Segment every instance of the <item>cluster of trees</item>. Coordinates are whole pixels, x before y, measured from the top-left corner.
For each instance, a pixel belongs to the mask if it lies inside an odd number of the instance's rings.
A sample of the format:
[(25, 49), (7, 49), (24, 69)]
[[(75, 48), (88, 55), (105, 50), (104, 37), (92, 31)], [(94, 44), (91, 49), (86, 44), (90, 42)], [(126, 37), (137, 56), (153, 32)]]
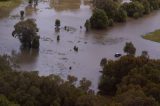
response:
[(14, 27), (16, 29), (12, 32), (12, 36), (15, 37), (17, 37), (21, 43), (23, 47), (36, 48), (36, 49), (39, 48), (39, 38), (40, 38), (37, 34), (38, 30), (37, 26), (34, 20), (32, 19), (26, 19), (28, 20), (18, 22)]
[[(112, 26), (114, 22), (126, 22), (128, 16), (129, 17), (137, 18), (141, 17), (146, 14), (149, 14), (151, 11), (156, 10), (160, 8), (160, 0), (131, 0), (131, 2), (129, 2), (123, 3), (118, 0), (94, 0), (95, 11), (94, 9), (93, 14), (90, 19), (91, 27), (97, 29), (103, 29), (109, 27), (107, 26)], [(103, 21), (104, 23), (101, 22)], [(105, 16), (104, 14), (105, 12)]]
[(127, 55), (135, 55), (136, 51), (136, 49), (133, 44), (132, 42), (126, 42), (126, 43), (123, 49), (126, 54), (127, 52)]
[(124, 48), (124, 51), (126, 51), (127, 55), (122, 57), (118, 60), (113, 61), (113, 60), (102, 59), (101, 64), (102, 67), (103, 65), (102, 75), (100, 79), (99, 88), (99, 94), (106, 96), (113, 97), (113, 100), (110, 102), (111, 106), (159, 106), (160, 104), (160, 60), (150, 59), (147, 52), (143, 51), (141, 56), (136, 57), (134, 56), (135, 50), (136, 50), (131, 42), (128, 42)]
[(14, 70), (10, 67), (10, 63), (7, 56), (0, 56), (0, 106), (159, 106), (160, 104), (160, 60), (151, 59), (147, 56), (147, 52), (143, 51), (141, 56), (136, 57), (132, 54), (136, 52), (135, 51), (133, 44), (129, 41), (124, 48), (124, 51), (126, 51), (127, 55), (122, 57), (118, 60), (111, 60), (103, 59), (100, 64), (103, 68), (102, 73), (100, 80), (99, 86), (99, 91), (96, 95), (93, 90), (90, 89), (91, 82), (84, 78), (80, 80), (78, 85), (77, 78), (69, 75), (65, 81), (58, 76), (54, 75), (44, 76), (39, 76), (37, 72), (23, 72)]
[(0, 56), (0, 106), (105, 106), (106, 102), (102, 96), (96, 95), (95, 95), (93, 91), (89, 89), (91, 84), (92, 83), (84, 78), (83, 79), (79, 81), (79, 86), (75, 86), (78, 82), (77, 83), (77, 78), (73, 76), (68, 76), (67, 80), (65, 81), (58, 76), (54, 75), (44, 76), (39, 76), (37, 72), (20, 72), (12, 70), (10, 66), (6, 56), (4, 57)]

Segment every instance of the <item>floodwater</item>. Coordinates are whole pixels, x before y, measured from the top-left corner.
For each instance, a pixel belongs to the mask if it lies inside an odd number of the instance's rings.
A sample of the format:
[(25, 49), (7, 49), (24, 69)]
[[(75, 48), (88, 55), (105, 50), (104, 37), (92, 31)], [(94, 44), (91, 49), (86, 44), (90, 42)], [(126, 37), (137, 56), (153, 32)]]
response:
[[(124, 54), (123, 49), (125, 42), (132, 41), (137, 49), (137, 55), (140, 55), (143, 50), (148, 51), (151, 58), (160, 58), (160, 43), (158, 43), (146, 40), (141, 37), (142, 35), (160, 28), (160, 11), (156, 11), (151, 14), (139, 19), (135, 20), (131, 19), (126, 23), (116, 25), (108, 30), (90, 31), (86, 33), (84, 26), (81, 30), (79, 26), (83, 26), (85, 22), (91, 16), (92, 12), (89, 1), (79, 0), (46, 0), (44, 1), (39, 1), (38, 6), (34, 7), (28, 6), (26, 2), (23, 3), (18, 7), (10, 13), (10, 16), (0, 19), (0, 54), (7, 54), (11, 55), (14, 62), (14, 66), (18, 69), (25, 70), (32, 70), (39, 71), (39, 74), (42, 75), (57, 74), (64, 78), (68, 75), (73, 75), (79, 78), (85, 77), (92, 82), (92, 89), (96, 90), (97, 88), (101, 67), (99, 66), (101, 59), (105, 57), (108, 59), (115, 59), (113, 55), (117, 52)], [(33, 50), (25, 50), (21, 49), (19, 41), (11, 36), (15, 24), (20, 21), (19, 12), (21, 10), (25, 10), (25, 19), (30, 18), (35, 18), (36, 22), (39, 29), (40, 41), (40, 47), (39, 51)], [(61, 29), (59, 33), (55, 32), (54, 25), (55, 19), (61, 19)], [(76, 45), (80, 50), (76, 53), (72, 48)], [(63, 30), (64, 26), (70, 26), (70, 31)], [(58, 42), (56, 41), (57, 35), (60, 35), (60, 41)], [(68, 70), (71, 65), (72, 69)]]

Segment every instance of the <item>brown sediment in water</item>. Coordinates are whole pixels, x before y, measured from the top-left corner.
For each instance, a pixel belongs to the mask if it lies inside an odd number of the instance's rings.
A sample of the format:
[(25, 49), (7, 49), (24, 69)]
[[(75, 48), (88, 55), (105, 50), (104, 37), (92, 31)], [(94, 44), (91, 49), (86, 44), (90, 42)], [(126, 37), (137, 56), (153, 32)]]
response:
[(9, 1), (1, 1), (0, 4), (0, 18), (2, 18), (9, 15), (10, 12), (22, 2), (21, 0), (11, 0)]

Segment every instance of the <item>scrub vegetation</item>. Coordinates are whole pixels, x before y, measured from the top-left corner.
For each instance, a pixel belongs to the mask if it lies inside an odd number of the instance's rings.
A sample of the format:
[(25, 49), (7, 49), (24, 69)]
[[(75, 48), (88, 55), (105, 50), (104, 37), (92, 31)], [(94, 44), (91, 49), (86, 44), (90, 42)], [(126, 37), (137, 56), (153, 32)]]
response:
[[(130, 0), (132, 1), (127, 3), (123, 3), (118, 0), (94, 0), (93, 3), (95, 10), (94, 9), (93, 14), (90, 19), (91, 25), (92, 28), (97, 29), (103, 29), (113, 25), (113, 23), (120, 23), (125, 22), (127, 21), (127, 17), (134, 18), (136, 19), (150, 13), (151, 12), (160, 8), (160, 0)], [(106, 17), (104, 14), (104, 13), (105, 11)], [(106, 25), (104, 28), (104, 25), (105, 24)], [(103, 21), (104, 23), (104, 24), (102, 24)], [(108, 24), (106, 24), (105, 23), (107, 23), (108, 21)], [(100, 11), (104, 11), (104, 12), (102, 12)], [(93, 20), (94, 17), (94, 22)], [(96, 13), (98, 12), (98, 14)], [(98, 11), (97, 10), (98, 8)], [(100, 17), (102, 18), (99, 18)], [(104, 21), (105, 20), (107, 21)]]

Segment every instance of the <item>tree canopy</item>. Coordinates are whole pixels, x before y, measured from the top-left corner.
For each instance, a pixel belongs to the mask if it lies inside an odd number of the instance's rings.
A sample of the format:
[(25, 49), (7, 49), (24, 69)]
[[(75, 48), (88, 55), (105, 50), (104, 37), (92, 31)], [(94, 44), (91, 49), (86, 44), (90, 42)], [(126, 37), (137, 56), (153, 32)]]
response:
[(14, 27), (14, 30), (12, 34), (13, 37), (17, 37), (21, 43), (23, 47), (35, 48), (39, 48), (39, 38), (40, 38), (37, 34), (38, 30), (37, 26), (34, 20), (32, 19), (26, 19), (28, 20), (18, 22)]
[(127, 55), (135, 55), (136, 51), (136, 49), (132, 43), (133, 42), (126, 42), (124, 49), (123, 49), (126, 54), (127, 52)]
[(58, 76), (54, 75), (44, 76), (39, 76), (37, 71), (30, 72), (16, 71), (11, 69), (7, 56), (4, 57), (0, 56), (0, 95), (0, 105), (3, 106), (103, 106), (107, 103), (106, 102), (102, 96), (96, 96), (90, 89), (91, 82), (84, 78), (80, 81), (78, 86), (75, 85), (79, 82), (76, 82), (77, 78), (73, 76), (67, 76), (69, 77), (65, 81)]
[(90, 19), (91, 27), (97, 29), (102, 29), (107, 28), (108, 24), (108, 18), (106, 14), (103, 10), (99, 9), (95, 9), (93, 12), (93, 14)]
[(143, 56), (135, 57), (132, 55), (126, 55), (115, 61), (111, 60), (108, 60), (106, 64), (103, 67), (102, 75), (100, 79), (99, 88), (100, 89), (99, 93), (103, 95), (115, 97), (111, 103), (117, 106), (159, 106), (160, 102), (160, 78), (159, 80), (160, 72), (160, 60), (149, 59), (148, 57)]
[[(143, 16), (143, 15), (148, 14), (152, 11), (155, 10), (159, 9), (160, 7), (160, 0), (132, 0), (129, 2), (122, 3), (122, 1), (120, 0), (94, 0), (93, 5), (94, 3), (94, 7), (102, 10), (106, 13), (107, 16), (110, 24), (110, 22), (113, 23), (109, 26), (112, 26), (114, 22), (126, 22), (128, 16), (129, 17), (134, 18), (136, 19)], [(91, 26), (93, 28), (99, 29), (99, 27), (94, 27), (92, 23)], [(98, 20), (94, 20), (92, 21), (96, 21)], [(93, 15), (92, 16), (93, 18)]]

